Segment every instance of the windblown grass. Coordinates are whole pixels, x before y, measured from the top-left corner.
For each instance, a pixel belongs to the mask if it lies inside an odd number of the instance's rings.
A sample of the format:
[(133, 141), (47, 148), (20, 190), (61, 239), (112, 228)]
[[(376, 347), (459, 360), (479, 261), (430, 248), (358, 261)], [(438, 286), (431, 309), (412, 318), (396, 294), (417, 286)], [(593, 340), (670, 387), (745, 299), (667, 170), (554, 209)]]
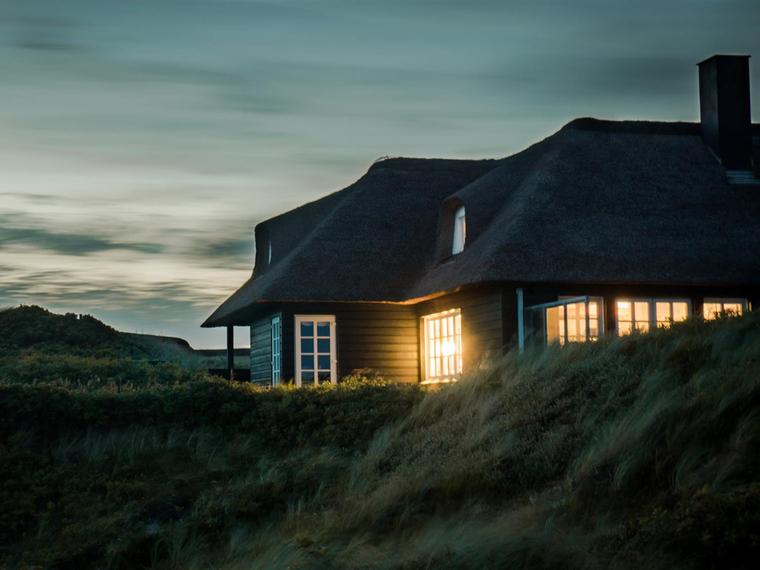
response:
[[(54, 432), (36, 430), (33, 406), (14, 414), (0, 447), (0, 506), (0, 566), (40, 565), (61, 568), (373, 568), (742, 568), (758, 558), (760, 544), (760, 313), (706, 323), (697, 319), (649, 334), (507, 356), (447, 388), (400, 406), (402, 396), (373, 391), (286, 390), (280, 400), (241, 399), (241, 408), (276, 406), (275, 429), (266, 429), (267, 421), (236, 427), (235, 407), (206, 407), (196, 423), (74, 424)], [(363, 418), (362, 436), (348, 446), (346, 437)], [(185, 415), (186, 395), (165, 412)], [(93, 394), (80, 394), (62, 406), (79, 406)], [(316, 413), (326, 405), (332, 406), (330, 414)], [(386, 400), (386, 412), (372, 414)]]

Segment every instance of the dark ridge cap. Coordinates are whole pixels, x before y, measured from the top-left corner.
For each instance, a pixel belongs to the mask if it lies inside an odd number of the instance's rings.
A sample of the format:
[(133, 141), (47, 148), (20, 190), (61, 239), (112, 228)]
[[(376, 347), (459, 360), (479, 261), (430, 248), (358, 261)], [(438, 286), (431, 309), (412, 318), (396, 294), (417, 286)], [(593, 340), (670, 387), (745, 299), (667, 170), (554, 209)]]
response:
[(564, 126), (562, 130), (573, 130), (633, 134), (674, 135), (701, 135), (701, 127), (700, 123), (673, 122), (641, 121), (636, 120), (614, 121), (586, 117), (576, 119)]
[(403, 157), (380, 157), (370, 167), (367, 172), (371, 172), (376, 169), (383, 168), (411, 170), (421, 169), (425, 169), (431, 166), (450, 165), (463, 165), (481, 163), (500, 160), (499, 158), (469, 159), (441, 158)]

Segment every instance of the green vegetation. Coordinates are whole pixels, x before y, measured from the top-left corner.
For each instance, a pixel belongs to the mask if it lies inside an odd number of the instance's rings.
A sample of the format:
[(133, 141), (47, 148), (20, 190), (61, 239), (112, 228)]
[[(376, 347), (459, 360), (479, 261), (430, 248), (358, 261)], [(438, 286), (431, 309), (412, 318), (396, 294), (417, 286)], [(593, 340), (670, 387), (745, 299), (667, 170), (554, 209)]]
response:
[(750, 568), (760, 550), (760, 313), (708, 322), (695, 319), (650, 334), (511, 355), (438, 392), (352, 379), (333, 388), (259, 390), (208, 378), (146, 384), (132, 378), (134, 389), (89, 385), (65, 386), (66, 373), (56, 382), (29, 384), (16, 372), (0, 371), (0, 568), (190, 568), (428, 569), (437, 568)]
[[(225, 357), (205, 357), (197, 354), (184, 339), (119, 332), (91, 316), (71, 314), (58, 315), (36, 306), (22, 306), (17, 308), (0, 310), (0, 369), (3, 381), (21, 384), (43, 384), (81, 390), (95, 390), (130, 391), (158, 386), (169, 386), (209, 379), (206, 370), (210, 368), (226, 368)], [(236, 366), (248, 367), (248, 358), (240, 362), (236, 359)]]

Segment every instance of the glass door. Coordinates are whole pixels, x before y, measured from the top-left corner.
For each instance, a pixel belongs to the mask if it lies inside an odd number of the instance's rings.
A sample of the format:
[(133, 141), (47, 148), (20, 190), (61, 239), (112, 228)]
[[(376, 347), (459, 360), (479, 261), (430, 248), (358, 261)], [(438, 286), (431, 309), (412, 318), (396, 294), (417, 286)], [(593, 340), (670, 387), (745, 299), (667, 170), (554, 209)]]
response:
[(296, 385), (300, 387), (328, 382), (337, 384), (336, 329), (335, 315), (295, 315), (295, 342), (296, 346), (295, 355)]
[(278, 385), (281, 381), (281, 316), (274, 316), (271, 321), (271, 353), (272, 357), (271, 361), (272, 379), (272, 385), (274, 386)]

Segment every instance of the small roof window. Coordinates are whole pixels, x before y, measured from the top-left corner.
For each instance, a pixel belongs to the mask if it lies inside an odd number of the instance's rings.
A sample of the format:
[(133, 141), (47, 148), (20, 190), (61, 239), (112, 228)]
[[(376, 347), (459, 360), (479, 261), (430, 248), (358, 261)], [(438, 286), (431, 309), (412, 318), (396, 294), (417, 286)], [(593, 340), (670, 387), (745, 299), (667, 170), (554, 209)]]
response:
[(454, 227), (452, 247), (452, 256), (460, 253), (464, 250), (466, 235), (465, 208), (464, 206), (460, 206), (456, 211), (454, 218)]

